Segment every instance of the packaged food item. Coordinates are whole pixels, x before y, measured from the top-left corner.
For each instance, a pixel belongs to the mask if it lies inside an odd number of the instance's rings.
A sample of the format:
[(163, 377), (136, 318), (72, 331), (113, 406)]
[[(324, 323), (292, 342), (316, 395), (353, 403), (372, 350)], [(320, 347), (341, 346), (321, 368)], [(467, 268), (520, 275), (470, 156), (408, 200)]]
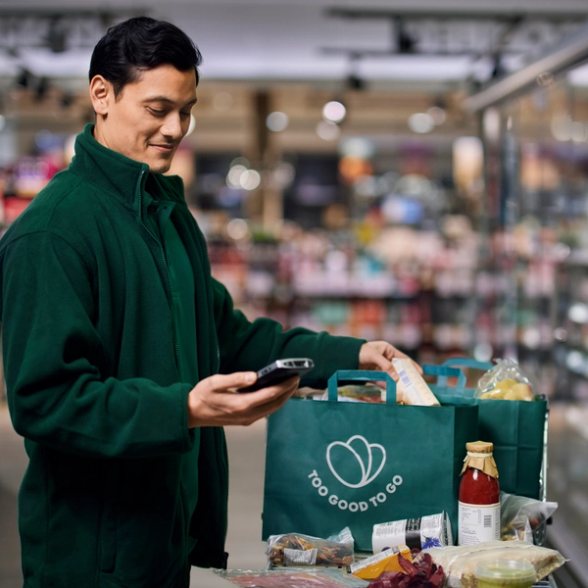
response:
[(424, 549), (430, 547), (437, 547), (453, 545), (453, 539), (450, 522), (447, 513), (443, 512), (439, 514), (412, 519), (403, 520), (373, 525), (372, 542), (373, 553), (378, 553), (396, 545), (406, 544), (409, 548)]
[(268, 567), (281, 566), (315, 566), (326, 565), (341, 566), (353, 564), (354, 558), (354, 540), (351, 530), (347, 527), (338, 534), (325, 539), (318, 538), (302, 534), (293, 533), (281, 535), (273, 535), (268, 538), (268, 546), (265, 553), (268, 557)]
[(516, 361), (507, 358), (502, 360), (497, 360), (497, 365), (480, 378), (476, 391), (475, 397), (486, 400), (489, 399), (512, 400), (531, 401), (535, 399), (530, 380), (524, 375), (520, 367)]
[(405, 545), (399, 545), (355, 563), (350, 566), (349, 571), (356, 577), (366, 580), (370, 580), (378, 578), (384, 572), (404, 572), (399, 559), (403, 557), (410, 562), (412, 562), (412, 555), (409, 547)]
[(367, 588), (442, 588), (445, 578), (443, 568), (433, 563), (431, 556), (427, 554), (412, 563), (399, 554), (399, 561), (404, 573), (393, 571), (385, 572), (369, 584)]
[(501, 492), (501, 540), (506, 541), (518, 539), (539, 545), (543, 544), (546, 520), (553, 515), (559, 504), (555, 502), (545, 502)]
[(501, 523), (500, 514), (500, 491), (497, 467), (493, 457), (493, 443), (478, 441), (466, 444), (467, 454), (463, 468), (459, 492), (458, 531), (458, 545), (471, 545), (500, 539), (500, 528)]
[(490, 562), (483, 562), (478, 564), (476, 568), (475, 575), (478, 584), (478, 588), (532, 588), (535, 580), (535, 570), (534, 566), (527, 562), (508, 559), (501, 559)]
[(421, 406), (440, 406), (439, 402), (410, 359), (404, 358), (395, 358), (391, 361), (399, 377), (397, 385), (397, 401), (405, 404)]
[(376, 403), (378, 404), (382, 403), (382, 399), (385, 398), (385, 390), (379, 386), (371, 384), (367, 384), (363, 385), (347, 385), (338, 387), (337, 392), (339, 398), (347, 398), (356, 400), (360, 402)]
[(505, 542), (499, 541), (490, 542), (473, 545), (454, 547), (431, 548), (423, 551), (415, 557), (416, 561), (427, 554), (431, 556), (434, 563), (444, 568), (446, 576), (446, 587), (451, 588), (478, 588), (478, 581), (476, 577), (477, 564), (504, 559), (527, 562), (535, 568), (535, 582), (539, 581), (560, 567), (565, 563), (565, 559), (558, 551), (533, 545), (520, 541)]

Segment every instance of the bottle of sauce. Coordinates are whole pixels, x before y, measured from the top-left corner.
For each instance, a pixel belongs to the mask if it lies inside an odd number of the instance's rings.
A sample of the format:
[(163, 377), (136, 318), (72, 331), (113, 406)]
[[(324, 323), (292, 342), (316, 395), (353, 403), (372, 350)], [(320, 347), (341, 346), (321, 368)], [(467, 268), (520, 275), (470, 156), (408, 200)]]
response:
[(498, 471), (493, 455), (493, 443), (479, 441), (466, 444), (467, 454), (462, 472), (459, 495), (458, 534), (458, 545), (469, 545), (496, 540), (500, 540), (500, 488), (498, 480)]

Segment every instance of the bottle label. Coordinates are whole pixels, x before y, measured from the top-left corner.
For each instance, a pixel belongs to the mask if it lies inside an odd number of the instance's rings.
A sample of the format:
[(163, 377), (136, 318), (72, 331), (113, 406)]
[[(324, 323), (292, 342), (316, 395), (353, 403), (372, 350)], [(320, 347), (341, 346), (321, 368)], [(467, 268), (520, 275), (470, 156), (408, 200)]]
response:
[(476, 505), (464, 503), (459, 502), (458, 529), (459, 529), (458, 540), (459, 545), (471, 545), (489, 541), (500, 540), (500, 503), (488, 505)]

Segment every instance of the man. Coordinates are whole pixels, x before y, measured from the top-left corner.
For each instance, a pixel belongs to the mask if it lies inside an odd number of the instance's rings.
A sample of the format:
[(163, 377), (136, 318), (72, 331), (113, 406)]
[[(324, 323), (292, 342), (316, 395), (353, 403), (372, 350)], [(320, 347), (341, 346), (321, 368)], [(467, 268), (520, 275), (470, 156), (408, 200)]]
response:
[(23, 569), (26, 588), (187, 588), (190, 565), (224, 567), (228, 482), (223, 425), (246, 425), (279, 409), (299, 386), (298, 378), (247, 395), (233, 392), (255, 381), (255, 371), (279, 357), (311, 357), (317, 366), (303, 382), (321, 388), (335, 369), (352, 368), (391, 370), (390, 359), (401, 354), (386, 342), (371, 343), (298, 329), (282, 332), (280, 324), (264, 319), (250, 323), (234, 307), (226, 289), (211, 277), (205, 241), (185, 203), (180, 178), (164, 176), (186, 131), (196, 98), (200, 54), (188, 37), (173, 24), (138, 17), (111, 28), (95, 48), (90, 65), (90, 95), (97, 120), (77, 137), (76, 155), (68, 169), (58, 174), (7, 232), (0, 244), (2, 338), (10, 412), (16, 430), (24, 437), (30, 463), (20, 490), (19, 511)]

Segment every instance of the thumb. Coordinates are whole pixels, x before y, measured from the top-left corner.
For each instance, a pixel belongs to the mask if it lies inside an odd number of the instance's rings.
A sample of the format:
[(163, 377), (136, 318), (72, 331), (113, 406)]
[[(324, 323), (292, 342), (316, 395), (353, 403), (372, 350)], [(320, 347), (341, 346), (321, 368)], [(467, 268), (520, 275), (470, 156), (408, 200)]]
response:
[(215, 391), (224, 391), (235, 388), (236, 389), (252, 385), (257, 379), (257, 374), (254, 372), (235, 372), (235, 373), (223, 375), (219, 374), (213, 376), (212, 386)]
[(398, 377), (395, 370), (393, 368), (391, 361), (385, 358), (384, 356), (377, 352), (372, 353), (370, 358), (373, 363), (379, 368), (383, 371), (388, 373), (390, 375), (395, 379)]

